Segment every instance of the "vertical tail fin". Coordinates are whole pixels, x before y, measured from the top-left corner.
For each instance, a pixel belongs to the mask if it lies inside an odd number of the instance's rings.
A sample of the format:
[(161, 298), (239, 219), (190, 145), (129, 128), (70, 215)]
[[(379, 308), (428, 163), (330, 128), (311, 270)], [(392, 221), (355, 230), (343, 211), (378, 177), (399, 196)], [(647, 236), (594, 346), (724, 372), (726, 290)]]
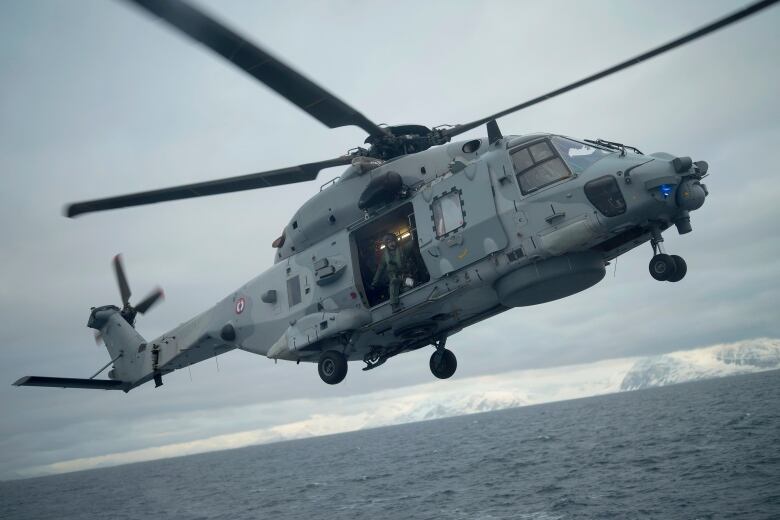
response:
[(134, 328), (137, 314), (144, 314), (153, 306), (164, 297), (163, 291), (158, 287), (139, 303), (132, 305), (129, 300), (132, 294), (125, 272), (121, 255), (117, 254), (113, 260), (113, 266), (122, 302), (122, 309), (115, 306), (104, 306), (93, 309), (87, 325), (99, 331), (99, 335), (106, 347), (114, 363), (114, 369), (108, 375), (113, 379), (119, 379), (123, 381), (136, 381), (144, 375), (144, 360), (146, 356), (138, 356), (146, 348), (146, 341)]
[(143, 375), (143, 363), (134, 363), (138, 353), (143, 351), (146, 345), (146, 341), (125, 319), (118, 308), (114, 306), (104, 306), (93, 309), (87, 325), (92, 328), (99, 330), (103, 341), (112, 359), (115, 359), (114, 368), (109, 374), (110, 378), (125, 381), (135, 381)]

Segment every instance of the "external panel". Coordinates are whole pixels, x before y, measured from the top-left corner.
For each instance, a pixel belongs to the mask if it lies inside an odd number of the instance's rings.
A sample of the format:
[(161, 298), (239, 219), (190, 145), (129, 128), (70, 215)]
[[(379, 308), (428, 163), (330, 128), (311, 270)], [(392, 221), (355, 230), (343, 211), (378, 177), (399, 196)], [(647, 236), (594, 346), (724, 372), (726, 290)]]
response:
[(485, 161), (467, 165), (460, 171), (423, 188), (414, 201), (421, 252), (432, 277), (437, 278), (469, 265), (493, 253), (503, 250), (508, 243), (506, 234), (497, 214), (490, 176)]

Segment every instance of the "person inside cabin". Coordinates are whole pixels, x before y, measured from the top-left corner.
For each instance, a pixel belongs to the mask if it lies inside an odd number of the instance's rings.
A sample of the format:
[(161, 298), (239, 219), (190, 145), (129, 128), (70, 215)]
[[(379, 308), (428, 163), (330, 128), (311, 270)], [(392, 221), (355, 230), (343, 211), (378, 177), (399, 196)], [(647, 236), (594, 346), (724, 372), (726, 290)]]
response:
[(388, 294), (393, 312), (397, 311), (401, 308), (399, 298), (404, 279), (409, 272), (409, 260), (410, 256), (404, 247), (400, 244), (395, 234), (391, 233), (387, 233), (382, 240), (383, 249), (381, 259), (372, 281), (371, 288), (376, 289), (383, 276), (387, 275), (388, 283)]

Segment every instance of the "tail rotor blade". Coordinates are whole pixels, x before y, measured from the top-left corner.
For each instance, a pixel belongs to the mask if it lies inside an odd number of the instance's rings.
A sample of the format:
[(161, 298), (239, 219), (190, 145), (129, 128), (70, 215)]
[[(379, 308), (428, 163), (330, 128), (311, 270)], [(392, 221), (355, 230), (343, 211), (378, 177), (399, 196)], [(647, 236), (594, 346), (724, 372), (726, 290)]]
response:
[(140, 302), (134, 307), (137, 312), (143, 314), (147, 311), (159, 300), (164, 297), (164, 293), (161, 288), (157, 288), (150, 294), (144, 299)]
[(96, 345), (100, 346), (103, 342), (103, 336), (101, 332), (99, 331), (95, 331), (94, 336), (94, 338)]
[(114, 258), (113, 262), (116, 275), (123, 305), (127, 306), (129, 304), (129, 300), (131, 293), (124, 271), (122, 264), (121, 255), (117, 254)]

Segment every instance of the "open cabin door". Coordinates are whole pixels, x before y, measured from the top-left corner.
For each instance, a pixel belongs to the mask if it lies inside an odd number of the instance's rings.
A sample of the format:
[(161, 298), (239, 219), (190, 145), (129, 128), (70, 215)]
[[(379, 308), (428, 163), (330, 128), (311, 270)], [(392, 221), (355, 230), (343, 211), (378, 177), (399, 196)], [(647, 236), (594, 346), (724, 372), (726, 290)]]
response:
[(507, 236), (497, 215), (490, 175), (486, 163), (480, 161), (466, 166), (463, 171), (433, 181), (422, 189), (414, 199), (414, 206), (421, 254), (431, 276), (437, 278), (467, 266), (493, 253), (503, 250), (507, 245)]
[(394, 270), (394, 276), (404, 281), (400, 289), (400, 295), (424, 285), (431, 279), (422, 258), (418, 246), (417, 226), (412, 203), (407, 202), (382, 214), (364, 224), (352, 233), (351, 245), (353, 257), (357, 260), (355, 272), (360, 274), (356, 278), (356, 283), (365, 295), (365, 304), (370, 308), (386, 302), (389, 297), (389, 280), (391, 276), (386, 267), (378, 276), (377, 272), (385, 261), (385, 251), (384, 238), (388, 235), (394, 236), (401, 254), (395, 257), (401, 262)]

